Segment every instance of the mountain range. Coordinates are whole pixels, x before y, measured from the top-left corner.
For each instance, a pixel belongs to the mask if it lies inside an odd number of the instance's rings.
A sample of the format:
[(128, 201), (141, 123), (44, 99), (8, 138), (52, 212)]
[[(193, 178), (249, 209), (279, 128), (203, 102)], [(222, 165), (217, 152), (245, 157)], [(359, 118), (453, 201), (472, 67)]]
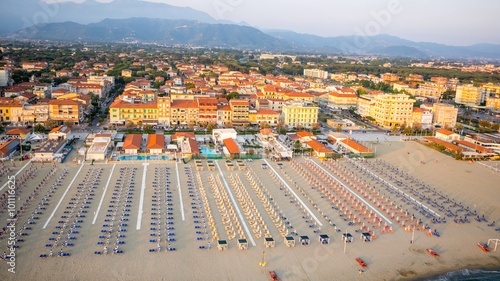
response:
[(3, 7), (3, 15), (0, 19), (0, 35), (18, 39), (25, 38), (64, 41), (133, 42), (146, 42), (175, 45), (271, 50), (337, 54), (357, 54), (399, 57), (436, 58), (475, 58), (500, 59), (500, 45), (488, 44), (480, 44), (469, 46), (455, 46), (426, 42), (416, 42), (384, 34), (369, 37), (349, 36), (325, 37), (308, 34), (302, 34), (287, 30), (260, 30), (243, 23), (236, 23), (215, 19), (206, 13), (189, 8), (136, 0), (118, 0), (108, 3), (103, 3), (91, 0), (80, 3), (70, 2), (47, 4), (39, 0), (17, 0), (16, 4)]

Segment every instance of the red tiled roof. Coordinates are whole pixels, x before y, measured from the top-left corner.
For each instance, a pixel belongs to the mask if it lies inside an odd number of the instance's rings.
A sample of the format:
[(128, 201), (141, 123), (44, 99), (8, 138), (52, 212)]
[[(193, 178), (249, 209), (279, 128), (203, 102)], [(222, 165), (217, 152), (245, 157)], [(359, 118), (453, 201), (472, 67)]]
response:
[(359, 153), (371, 153), (375, 151), (371, 150), (364, 146), (350, 139), (343, 139), (345, 140), (341, 140), (341, 142), (352, 148), (354, 150), (358, 152)]
[(297, 134), (297, 135), (302, 138), (307, 137), (315, 137), (315, 135), (309, 132), (305, 131), (300, 131), (295, 133)]
[(233, 139), (229, 138), (225, 139), (223, 141), (228, 150), (230, 154), (239, 154), (240, 152), (238, 147), (234, 141)]
[(357, 98), (357, 95), (353, 93), (349, 94), (351, 93), (342, 93), (336, 92), (332, 92), (328, 94), (331, 96), (341, 97), (350, 98)]
[(150, 149), (163, 149), (165, 148), (165, 144), (164, 135), (160, 134), (150, 134), (148, 140), (147, 148)]
[(333, 153), (333, 151), (318, 141), (316, 140), (310, 140), (312, 141), (308, 141), (306, 144), (314, 150), (319, 153)]
[(195, 139), (195, 135), (194, 132), (177, 132), (172, 136), (172, 140), (177, 140), (177, 138), (182, 137), (191, 139)]
[(270, 130), (271, 129), (266, 128), (265, 129), (261, 129), (260, 132), (262, 135), (274, 135), (275, 133)]
[(192, 155), (193, 154), (199, 154), (200, 152), (200, 151), (197, 144), (195, 139), (193, 138), (189, 138), (189, 143)]
[(259, 109), (258, 111), (257, 109), (257, 114), (266, 114), (279, 115), (279, 113), (275, 111), (267, 109)]
[(443, 134), (449, 136), (453, 134), (455, 134), (455, 133), (446, 129), (440, 129), (435, 132), (437, 133)]
[(198, 108), (198, 101), (194, 100), (174, 100), (171, 104), (171, 108)]
[(25, 135), (31, 131), (30, 129), (21, 129), (15, 128), (17, 129), (12, 129), (7, 132), (6, 135)]
[(128, 134), (124, 142), (123, 149), (140, 149), (141, 145), (142, 136), (139, 134)]
[(430, 142), (436, 143), (436, 144), (444, 146), (446, 149), (454, 151), (460, 151), (462, 152), (467, 150), (454, 144), (444, 141), (434, 137), (424, 137), (423, 139)]
[(470, 148), (480, 153), (493, 153), (494, 151), (490, 149), (473, 143), (463, 140), (455, 140), (455, 142)]

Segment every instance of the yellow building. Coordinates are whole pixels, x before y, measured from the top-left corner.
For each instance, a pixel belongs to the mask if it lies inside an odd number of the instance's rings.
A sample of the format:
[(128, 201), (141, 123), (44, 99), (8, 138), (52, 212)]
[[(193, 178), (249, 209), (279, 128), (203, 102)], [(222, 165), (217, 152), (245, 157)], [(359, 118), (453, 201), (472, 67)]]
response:
[(60, 123), (64, 122), (69, 121), (73, 122), (75, 124), (79, 124), (84, 121), (83, 112), (84, 111), (82, 102), (74, 100), (66, 100), (49, 100), (49, 116), (50, 120), (53, 120)]
[(283, 120), (286, 126), (293, 127), (302, 126), (308, 128), (312, 127), (312, 124), (317, 123), (318, 115), (318, 107), (314, 106), (310, 103), (303, 103), (294, 101), (290, 101), (283, 104), (282, 110), (282, 114)]
[(348, 108), (357, 106), (358, 98), (356, 94), (354, 93), (346, 93), (332, 92), (328, 94), (328, 105), (341, 108), (343, 107)]
[(122, 70), (122, 76), (127, 77), (132, 77), (132, 75), (133, 71), (131, 70), (126, 69)]
[(388, 94), (376, 96), (373, 100), (374, 104), (370, 109), (370, 116), (375, 119), (378, 124), (387, 127), (391, 127), (397, 125), (402, 125), (403, 123), (410, 124), (412, 123), (412, 117), (413, 105), (415, 100), (409, 98), (409, 96), (405, 94)]
[(279, 118), (279, 113), (275, 111), (267, 109), (261, 109), (259, 110), (250, 110), (249, 113), (249, 122), (253, 124), (261, 124), (261, 122), (265, 122), (271, 126), (275, 126), (278, 124)]
[(456, 103), (461, 104), (472, 106), (478, 106), (482, 103), (486, 101), (486, 93), (484, 89), (480, 87), (475, 87), (471, 85), (462, 85), (457, 87), (455, 101)]
[(170, 118), (171, 108), (170, 110), (171, 103), (170, 98), (166, 96), (162, 97), (158, 97), (157, 101), (158, 111), (158, 124), (163, 125), (169, 125), (170, 123)]
[(197, 100), (176, 100), (171, 102), (171, 114), (170, 116), (171, 124), (185, 126), (185, 125), (196, 124), (199, 122), (199, 106)]
[(249, 121), (249, 104), (248, 100), (232, 99), (231, 99), (229, 103), (230, 103), (231, 111), (231, 117), (232, 117), (231, 121), (233, 125), (240, 125), (247, 124)]
[(110, 117), (110, 124), (126, 124), (127, 121), (130, 121), (136, 124), (141, 121), (144, 125), (149, 124), (149, 125), (158, 123), (158, 108), (156, 102), (150, 103), (131, 103), (120, 100), (118, 100), (110, 105), (110, 109), (109, 113)]
[(5, 97), (0, 97), (0, 120), (1, 122), (12, 123), (17, 123), (22, 122), (22, 108), (23, 104), (19, 101), (11, 98)]
[(294, 100), (306, 102), (313, 102), (314, 96), (311, 95), (307, 93), (297, 92), (287, 92), (289, 93), (284, 93), (281, 97), (282, 99), (287, 100), (291, 99)]
[(500, 110), (500, 93), (499, 95), (489, 96), (486, 101), (486, 107), (492, 108), (494, 110)]
[(456, 108), (452, 105), (440, 103), (434, 103), (432, 109), (434, 117), (433, 122), (436, 123), (440, 124), (442, 128), (455, 128), (458, 112), (458, 108)]

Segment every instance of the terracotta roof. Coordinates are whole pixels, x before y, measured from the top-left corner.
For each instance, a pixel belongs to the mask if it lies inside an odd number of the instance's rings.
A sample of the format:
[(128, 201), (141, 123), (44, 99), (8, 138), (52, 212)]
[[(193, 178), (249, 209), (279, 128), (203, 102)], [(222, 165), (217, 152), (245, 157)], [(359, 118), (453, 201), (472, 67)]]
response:
[(413, 107), (413, 112), (423, 112), (423, 110), (421, 108), (417, 107)]
[(198, 102), (195, 100), (174, 100), (171, 104), (171, 108), (198, 108)]
[(4, 155), (10, 152), (15, 147), (20, 144), (20, 141), (16, 139), (17, 140), (11, 140), (1, 145), (0, 146), (0, 155)]
[(31, 130), (29, 129), (21, 129), (15, 128), (17, 129), (12, 129), (7, 132), (6, 135), (26, 135), (26, 134), (31, 132)]
[(140, 149), (141, 145), (142, 136), (139, 134), (128, 134), (124, 142), (123, 149)]
[(164, 135), (160, 134), (150, 134), (148, 140), (147, 148), (150, 149), (164, 149), (165, 147), (165, 142)]
[(460, 144), (475, 150), (476, 151), (480, 153), (493, 153), (494, 151), (490, 149), (473, 143), (463, 140), (455, 140), (456, 143)]
[(248, 105), (249, 105), (249, 104), (248, 100), (232, 99), (230, 100), (230, 104)]
[(460, 151), (462, 152), (467, 150), (467, 149), (460, 147), (456, 145), (439, 139), (434, 137), (424, 137), (423, 139), (430, 142), (436, 143), (436, 144), (444, 146), (446, 149), (454, 151)]
[(279, 115), (279, 113), (275, 111), (267, 109), (259, 109), (258, 111), (257, 109), (257, 114), (268, 114)]
[(307, 93), (295, 92), (289, 92), (291, 93), (286, 93), (283, 95), (291, 98), (312, 98), (313, 96)]
[(316, 140), (310, 140), (312, 141), (308, 141), (306, 144), (314, 150), (319, 153), (333, 153), (333, 151), (318, 141)]
[(332, 92), (328, 94), (331, 96), (341, 97), (348, 98), (357, 98), (357, 95), (353, 93), (342, 93), (336, 92)]
[(189, 143), (192, 155), (193, 154), (199, 154), (200, 152), (200, 151), (197, 144), (195, 139), (193, 138), (189, 138)]
[(141, 108), (139, 109), (146, 108), (157, 108), (157, 104), (156, 102), (152, 103), (130, 103), (125, 101), (119, 100), (114, 102), (108, 107), (113, 108)]
[(230, 154), (239, 154), (240, 152), (238, 147), (232, 138), (226, 138), (228, 139), (224, 139), (223, 141), (228, 150)]
[(345, 139), (340, 141), (345, 144), (351, 148), (359, 153), (370, 153), (374, 152), (374, 151), (350, 139)]
[(261, 129), (260, 132), (262, 135), (274, 135), (275, 133), (270, 130), (271, 129), (266, 128), (265, 129)]
[(315, 137), (315, 135), (309, 132), (305, 131), (300, 131), (295, 133), (297, 134), (297, 135), (302, 138), (305, 137)]
[(56, 100), (53, 99), (49, 101), (49, 104), (54, 105), (78, 105), (82, 104), (80, 102), (68, 99), (60, 100), (56, 99)]
[(435, 132), (437, 133), (443, 134), (449, 136), (453, 134), (457, 134), (453, 132), (446, 129), (440, 129)]
[(176, 139), (181, 137), (186, 138), (195, 139), (195, 135), (194, 132), (177, 132), (172, 136), (172, 140), (176, 140)]
[(49, 134), (53, 133), (58, 132), (68, 133), (71, 129), (67, 127), (63, 126), (59, 126), (54, 128), (49, 132)]

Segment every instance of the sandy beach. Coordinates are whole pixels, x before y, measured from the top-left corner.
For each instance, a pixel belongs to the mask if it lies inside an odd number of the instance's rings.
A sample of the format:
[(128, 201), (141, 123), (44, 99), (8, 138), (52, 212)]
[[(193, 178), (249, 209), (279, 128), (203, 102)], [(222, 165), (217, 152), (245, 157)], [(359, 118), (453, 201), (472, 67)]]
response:
[[(53, 176), (48, 179), (16, 223), (21, 227), (66, 167), (69, 171), (62, 179), (36, 220), (16, 250), (16, 273), (10, 273), (4, 260), (0, 266), (0, 280), (216, 280), (270, 280), (268, 271), (275, 271), (280, 280), (414, 280), (464, 268), (500, 268), (500, 251), (485, 253), (476, 244), (500, 237), (499, 224), (494, 227), (487, 226), (494, 221), (500, 222), (499, 187), (500, 174), (478, 164), (459, 161), (415, 142), (384, 142), (369, 144), (377, 150), (377, 158), (360, 161), (347, 160), (325, 163), (316, 159), (295, 158), (296, 163), (320, 182), (330, 180), (332, 184), (344, 185), (352, 191), (329, 191), (353, 213), (365, 209), (379, 215), (381, 227), (358, 214), (361, 223), (351, 225), (338, 207), (288, 161), (281, 166), (269, 160), (245, 161), (246, 169), (240, 170), (236, 166), (232, 172), (228, 170), (223, 160), (218, 160), (214, 171), (208, 171), (206, 159), (202, 161), (203, 171), (197, 171), (194, 163), (116, 163), (79, 165), (71, 162), (57, 165)], [(210, 224), (206, 224), (209, 240), (197, 240), (203, 227), (196, 216), (210, 212), (220, 239), (229, 239), (223, 220), (224, 214), (210, 180), (218, 176), (220, 180), (217, 191), (225, 192), (236, 216), (230, 219), (240, 224), (250, 247), (246, 250), (238, 250), (237, 238), (228, 241), (228, 251), (218, 251)], [(295, 247), (286, 247), (282, 236), (247, 175), (250, 169), (255, 181), (259, 181), (291, 226), (287, 232), (297, 232)], [(73, 246), (62, 248), (69, 257), (56, 257), (61, 247), (47, 247), (60, 229), (62, 218), (75, 205), (75, 212), (85, 205), (85, 217), (79, 217), (77, 233), (71, 233)], [(486, 218), (489, 222), (477, 222), (474, 216), (467, 216), (470, 223), (456, 223), (437, 205), (450, 206), (449, 199)], [(256, 235), (244, 210), (243, 201), (255, 207), (254, 212), (262, 217), (260, 226), (265, 225), (276, 244), (274, 248), (265, 248), (263, 235)], [(436, 213), (436, 217), (447, 219), (447, 223), (432, 223), (432, 217), (427, 217), (381, 182), (372, 181), (375, 174)], [(52, 164), (36, 164), (37, 171), (22, 189), (18, 202), (22, 205), (35, 188), (52, 169)], [(117, 222), (113, 228), (107, 255), (94, 255), (94, 251), (103, 251), (102, 234), (110, 223), (110, 215), (118, 204), (117, 220), (123, 213), (128, 220), (121, 222), (126, 232), (119, 232)], [(176, 251), (166, 251), (169, 241), (161, 240), (161, 252), (149, 252), (159, 244), (150, 242), (157, 234), (157, 227), (150, 223), (159, 220), (163, 226), (168, 221), (175, 240), (169, 243)], [(414, 231), (414, 242), (410, 244), (413, 233), (400, 224), (411, 226), (410, 216), (420, 223), (440, 233), (440, 237), (426, 235), (428, 230)], [(363, 222), (377, 237), (370, 242), (361, 242), (359, 229)], [(394, 211), (383, 210), (401, 205), (410, 213), (399, 224)], [(416, 180), (440, 194), (418, 190), (417, 196), (411, 194), (411, 186), (416, 185)], [(196, 209), (201, 187), (205, 193), (209, 204)], [(123, 236), (119, 245), (122, 254), (111, 255), (118, 232)], [(353, 235), (353, 242), (347, 244), (345, 254), (342, 236), (346, 231)], [(299, 235), (310, 237), (310, 246), (299, 245)], [(331, 237), (327, 246), (319, 243), (319, 233)], [(17, 173), (28, 162), (16, 162), (11, 174)], [(0, 215), (1, 228), (6, 225), (8, 216), (5, 212)], [(373, 193), (365, 196), (369, 189), (357, 191), (364, 181)], [(430, 247), (441, 256), (435, 258), (427, 252)], [(360, 257), (368, 266), (363, 268), (355, 261)], [(43, 254), (49, 254), (52, 248), (55, 257), (39, 258)], [(7, 240), (5, 236), (0, 242), (1, 247), (6, 250)], [(235, 187), (230, 181), (237, 178), (242, 183)], [(0, 180), (0, 188), (8, 181), (5, 175)], [(88, 205), (81, 203), (87, 195), (91, 198)], [(379, 208), (372, 200), (382, 197)], [(262, 170), (262, 163), (267, 163), (272, 167)], [(211, 249), (199, 249), (210, 242)], [(167, 231), (162, 229), (161, 236), (165, 240)], [(238, 193), (248, 194), (239, 201)], [(31, 164), (16, 176), (21, 177)], [(264, 251), (266, 265), (261, 266)], [(459, 211), (463, 219), (467, 211)], [(166, 210), (170, 214), (157, 216)], [(71, 200), (81, 194), (80, 200)]]

